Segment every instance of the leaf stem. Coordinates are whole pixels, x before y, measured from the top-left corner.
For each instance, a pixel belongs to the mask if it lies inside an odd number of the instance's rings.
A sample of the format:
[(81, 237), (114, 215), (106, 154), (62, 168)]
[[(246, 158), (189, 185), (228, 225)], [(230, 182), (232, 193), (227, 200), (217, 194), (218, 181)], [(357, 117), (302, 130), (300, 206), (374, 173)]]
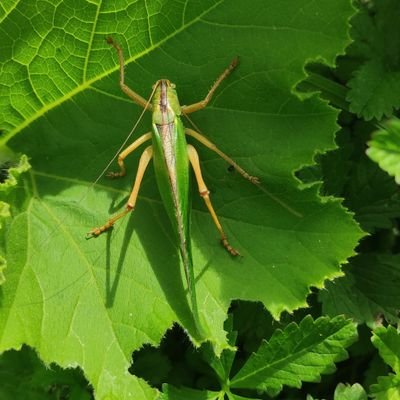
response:
[(333, 105), (338, 108), (349, 112), (349, 103), (346, 99), (347, 91), (348, 89), (343, 85), (315, 72), (308, 72), (308, 75), (306, 79), (300, 83), (299, 88), (302, 91), (308, 92), (311, 91), (317, 91), (321, 93), (321, 97), (329, 101)]

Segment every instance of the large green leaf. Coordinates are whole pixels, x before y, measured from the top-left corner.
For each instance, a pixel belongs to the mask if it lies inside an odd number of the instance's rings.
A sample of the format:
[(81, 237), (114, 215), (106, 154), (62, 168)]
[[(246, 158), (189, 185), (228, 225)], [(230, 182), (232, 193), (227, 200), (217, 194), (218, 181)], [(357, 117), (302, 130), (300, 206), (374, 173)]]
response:
[[(304, 76), (305, 62), (319, 59), (331, 65), (348, 42), (347, 20), (353, 11), (348, 0), (310, 2), (306, 0), (253, 1), (251, 6), (241, 1), (179, 1), (95, 2), (72, 0), (49, 2), (24, 0), (10, 3), (2, 18), (0, 122), (10, 149), (29, 155), (32, 168), (17, 188), (27, 199), (14, 204), (12, 212), (15, 217), (7, 232), (7, 255), (9, 266), (1, 294), (0, 349), (18, 348), (23, 342), (35, 347), (43, 360), (65, 366), (80, 365), (100, 398), (152, 398), (157, 395), (146, 383), (127, 374), (131, 352), (146, 343), (156, 344), (175, 320), (185, 327), (195, 343), (210, 339), (218, 353), (227, 346), (223, 324), (231, 299), (261, 300), (274, 317), (304, 305), (309, 289), (341, 274), (340, 264), (351, 255), (361, 233), (351, 217), (335, 199), (319, 199), (317, 186), (300, 189), (293, 171), (313, 162), (314, 154), (334, 148), (337, 112), (315, 96), (301, 100), (292, 90)], [(121, 43), (126, 55), (128, 84), (147, 97), (155, 80), (165, 76), (176, 82), (183, 105), (193, 102), (205, 95), (212, 82), (235, 55), (240, 55), (241, 65), (221, 88), (209, 108), (192, 116), (197, 125), (227, 153), (261, 180), (273, 197), (228, 171), (225, 163), (205, 149), (198, 147), (215, 208), (234, 246), (238, 247), (244, 258), (231, 259), (218, 244), (216, 230), (199, 197), (194, 195), (192, 238), (199, 308), (206, 326), (205, 336), (199, 336), (194, 327), (178, 255), (172, 242), (171, 229), (156, 188), (152, 170), (146, 174), (134, 215), (120, 223), (117, 229), (94, 240), (84, 241), (84, 233), (105, 221), (111, 213), (122, 208), (133, 182), (138, 153), (128, 161), (128, 178), (117, 182), (103, 180), (92, 190), (87, 189), (113, 155), (141, 111), (120, 92), (115, 54), (103, 40), (110, 34)], [(148, 116), (138, 128), (137, 135), (150, 130)]]

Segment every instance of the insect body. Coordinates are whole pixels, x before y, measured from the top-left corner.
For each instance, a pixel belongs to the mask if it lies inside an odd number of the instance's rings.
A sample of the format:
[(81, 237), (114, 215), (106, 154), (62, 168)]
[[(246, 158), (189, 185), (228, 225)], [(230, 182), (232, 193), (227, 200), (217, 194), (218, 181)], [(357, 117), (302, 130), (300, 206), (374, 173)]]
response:
[(194, 147), (186, 142), (186, 135), (193, 137), (218, 154), (247, 179), (254, 183), (258, 184), (258, 178), (249, 175), (205, 137), (196, 131), (184, 127), (181, 118), (182, 114), (188, 114), (204, 108), (210, 100), (215, 90), (223, 79), (237, 66), (237, 59), (233, 60), (229, 67), (225, 70), (214, 84), (204, 100), (188, 106), (180, 106), (175, 87), (170, 81), (163, 79), (157, 81), (153, 87), (153, 95), (151, 104), (124, 84), (124, 62), (122, 50), (110, 37), (107, 42), (117, 50), (120, 66), (120, 85), (123, 91), (136, 103), (152, 112), (152, 131), (141, 136), (129, 146), (118, 156), (119, 172), (108, 173), (109, 177), (120, 177), (125, 175), (124, 159), (132, 152), (145, 142), (152, 140), (152, 144), (145, 149), (141, 156), (134, 185), (125, 210), (111, 218), (102, 226), (93, 229), (88, 233), (88, 237), (97, 236), (109, 228), (119, 219), (134, 209), (142, 179), (149, 162), (153, 159), (156, 177), (161, 196), (172, 224), (184, 267), (193, 310), (196, 322), (199, 326), (198, 314), (190, 241), (189, 178), (189, 163), (193, 167), (200, 195), (203, 199), (221, 236), (221, 241), (226, 250), (235, 257), (240, 253), (230, 245), (211, 203), (209, 196), (209, 191), (203, 179), (197, 152)]

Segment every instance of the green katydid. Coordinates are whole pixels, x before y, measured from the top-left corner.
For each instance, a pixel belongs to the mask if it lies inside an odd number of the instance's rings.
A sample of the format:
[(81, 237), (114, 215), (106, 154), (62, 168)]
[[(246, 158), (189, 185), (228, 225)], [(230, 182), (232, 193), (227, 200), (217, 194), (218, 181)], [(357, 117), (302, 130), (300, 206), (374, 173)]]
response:
[(186, 135), (191, 136), (223, 158), (244, 177), (253, 183), (258, 184), (258, 178), (251, 176), (240, 167), (205, 137), (192, 129), (185, 128), (181, 120), (181, 115), (185, 115), (204, 108), (209, 102), (218, 86), (233, 70), (237, 66), (238, 60), (234, 59), (215, 82), (204, 99), (196, 103), (186, 106), (180, 106), (175, 87), (169, 80), (163, 79), (158, 80), (153, 87), (153, 95), (150, 102), (146, 100), (127, 86), (124, 82), (124, 59), (122, 49), (111, 37), (106, 41), (115, 48), (118, 54), (120, 69), (120, 84), (122, 91), (132, 99), (135, 103), (152, 112), (152, 131), (141, 136), (118, 155), (119, 172), (112, 172), (107, 175), (112, 178), (121, 177), (126, 174), (124, 159), (141, 145), (151, 139), (153, 143), (143, 151), (139, 163), (136, 178), (125, 210), (108, 220), (104, 225), (94, 228), (88, 233), (88, 237), (97, 236), (111, 227), (119, 219), (134, 210), (142, 179), (149, 162), (153, 159), (156, 178), (163, 202), (173, 226), (183, 264), (194, 316), (199, 329), (201, 327), (199, 319), (195, 288), (190, 239), (189, 178), (189, 163), (192, 166), (198, 186), (199, 193), (204, 200), (221, 237), (221, 242), (225, 249), (234, 257), (240, 254), (230, 245), (210, 200), (209, 191), (203, 179), (198, 156), (196, 149), (186, 142)]

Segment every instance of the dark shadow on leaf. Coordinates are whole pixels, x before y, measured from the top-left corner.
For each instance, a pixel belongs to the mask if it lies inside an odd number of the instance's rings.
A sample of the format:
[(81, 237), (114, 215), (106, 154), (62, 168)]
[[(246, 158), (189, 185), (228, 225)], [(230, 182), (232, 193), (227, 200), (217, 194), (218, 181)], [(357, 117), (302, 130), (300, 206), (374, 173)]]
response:
[[(168, 219), (166, 213), (161, 204), (157, 205), (151, 204), (151, 208), (147, 207), (147, 211), (142, 209), (137, 214), (137, 218), (135, 221), (136, 229), (150, 265), (153, 270), (168, 303), (177, 315), (180, 321), (185, 328), (189, 330), (193, 336), (196, 331), (195, 324), (189, 301), (188, 303), (186, 282), (182, 280), (180, 255), (179, 257), (178, 249), (174, 247), (172, 238), (165, 237), (166, 234), (172, 237), (173, 232)], [(152, 219), (150, 213), (151, 210), (156, 218), (149, 224)]]
[[(115, 273), (115, 277), (111, 284), (111, 255), (112, 231), (110, 231), (107, 237), (107, 241), (106, 270), (106, 307), (109, 308), (113, 306), (116, 292), (123, 268), (125, 264), (129, 243), (133, 233), (134, 229), (133, 223), (129, 223), (126, 228), (119, 255), (117, 267)], [(127, 218), (132, 214), (128, 214)]]

